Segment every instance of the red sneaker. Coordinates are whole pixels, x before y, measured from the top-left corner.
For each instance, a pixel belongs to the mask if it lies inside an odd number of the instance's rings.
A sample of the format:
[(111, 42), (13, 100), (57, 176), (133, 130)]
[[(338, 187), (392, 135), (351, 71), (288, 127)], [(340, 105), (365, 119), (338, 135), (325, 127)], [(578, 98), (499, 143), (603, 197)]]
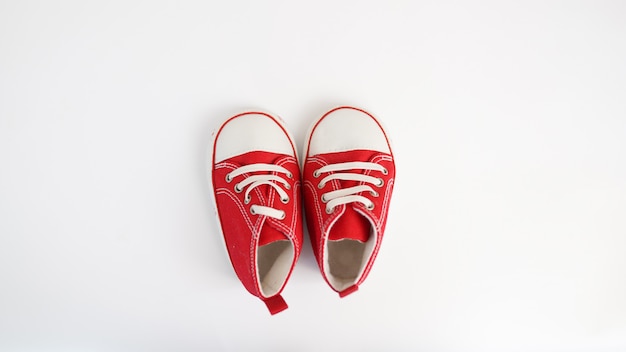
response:
[(389, 140), (380, 123), (370, 114), (360, 109), (349, 107), (340, 107), (328, 112), (313, 125), (305, 144), (303, 176), (303, 194), (308, 227), (314, 253), (323, 276), (329, 285), (343, 297), (357, 290), (367, 276), (373, 264), (382, 242), (395, 175), (395, 164)]
[(271, 314), (275, 314), (287, 308), (287, 304), (280, 295), (301, 252), (302, 236), (302, 227), (300, 195), (300, 176), (295, 144), (280, 120), (268, 114), (257, 112), (248, 112), (233, 117), (224, 122), (216, 133), (212, 144), (209, 179), (212, 186), (218, 221), (232, 265), (238, 277), (248, 291), (265, 302)]

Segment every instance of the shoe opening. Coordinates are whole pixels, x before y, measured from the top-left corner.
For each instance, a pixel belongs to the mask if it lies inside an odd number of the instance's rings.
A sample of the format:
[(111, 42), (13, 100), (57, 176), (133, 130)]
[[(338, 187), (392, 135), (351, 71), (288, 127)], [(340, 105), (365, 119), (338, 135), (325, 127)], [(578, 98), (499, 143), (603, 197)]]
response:
[(271, 297), (278, 293), (283, 286), (289, 274), (295, 255), (295, 250), (292, 242), (288, 240), (280, 240), (258, 247), (257, 258), (258, 275), (262, 297)]
[(373, 251), (376, 237), (373, 231), (366, 242), (351, 239), (331, 240), (327, 241), (326, 261), (326, 275), (331, 285), (335, 290), (340, 292), (357, 283), (361, 277)]

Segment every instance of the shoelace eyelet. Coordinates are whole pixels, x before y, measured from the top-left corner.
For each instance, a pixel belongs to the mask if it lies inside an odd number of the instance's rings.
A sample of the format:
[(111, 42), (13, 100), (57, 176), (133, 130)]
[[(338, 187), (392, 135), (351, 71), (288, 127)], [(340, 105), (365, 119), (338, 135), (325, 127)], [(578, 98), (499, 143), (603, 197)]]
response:
[(378, 192), (372, 190), (371, 192), (370, 190), (370, 194), (374, 197), (378, 197), (379, 196)]
[(324, 196), (326, 195), (322, 195), (321, 197), (321, 201), (324, 203), (327, 203), (328, 201), (326, 197)]
[(317, 170), (316, 170), (313, 172), (313, 176), (316, 178), (318, 178), (320, 176), (320, 172)]
[(329, 214), (333, 213), (334, 209), (334, 207), (332, 208), (326, 207), (326, 209), (325, 209), (327, 214)]
[(379, 180), (379, 183), (375, 186), (379, 187), (382, 187), (384, 184), (384, 180), (381, 178), (377, 179)]
[(372, 203), (366, 206), (367, 211), (368, 210), (373, 210), (375, 206), (374, 203)]
[[(284, 189), (291, 189), (292, 185), (288, 178), (295, 178), (295, 173), (279, 165), (258, 163), (246, 165), (231, 171), (225, 175), (226, 182), (235, 181), (236, 175), (244, 175), (243, 179), (232, 183), (229, 190), (234, 193), (241, 193), (245, 191), (244, 197), (237, 196), (240, 202), (248, 207), (249, 214), (258, 216), (261, 215), (276, 219), (281, 220), (286, 218), (286, 213), (283, 211), (274, 207), (265, 205), (247, 205), (253, 202), (251, 195), (251, 191), (260, 186), (266, 185), (280, 194), (279, 198), (284, 203), (290, 202), (289, 194), (284, 191)], [(256, 172), (260, 173), (245, 176)]]
[(385, 167), (382, 171), (383, 175), (388, 175), (388, 171)]
[(324, 188), (325, 184), (319, 183), (318, 185), (318, 189), (320, 189)]

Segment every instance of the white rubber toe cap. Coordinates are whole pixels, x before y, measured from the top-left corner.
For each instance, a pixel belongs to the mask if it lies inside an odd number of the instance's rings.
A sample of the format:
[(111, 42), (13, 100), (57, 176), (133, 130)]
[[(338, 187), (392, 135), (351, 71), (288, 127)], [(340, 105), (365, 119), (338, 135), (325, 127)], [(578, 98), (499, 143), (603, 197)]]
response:
[(220, 129), (216, 138), (215, 145), (215, 163), (219, 162), (232, 157), (252, 151), (262, 151), (275, 153), (279, 154), (294, 155), (294, 151), (287, 133), (277, 120), (263, 113), (245, 113), (236, 116), (225, 122)]
[(322, 117), (314, 127), (309, 142), (308, 155), (311, 156), (319, 154), (329, 153), (360, 149), (365, 150), (373, 150), (387, 153), (391, 153), (385, 133), (379, 122), (373, 117), (367, 113), (361, 110), (349, 107), (343, 107), (331, 111)]

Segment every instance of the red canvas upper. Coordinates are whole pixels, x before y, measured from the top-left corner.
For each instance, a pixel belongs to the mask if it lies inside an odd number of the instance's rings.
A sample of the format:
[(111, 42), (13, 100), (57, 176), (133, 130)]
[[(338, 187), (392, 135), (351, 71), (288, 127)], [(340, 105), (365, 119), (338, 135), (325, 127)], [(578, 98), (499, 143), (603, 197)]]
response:
[[(276, 313), (288, 307), (280, 295), (284, 287), (284, 283), (276, 295), (264, 298), (259, 284), (257, 262), (258, 247), (279, 240), (290, 240), (295, 248), (295, 256), (289, 271), (290, 275), (301, 251), (302, 237), (302, 223), (300, 211), (300, 173), (297, 159), (293, 156), (259, 151), (252, 151), (215, 163), (213, 155), (212, 179), (217, 210), (223, 234), (230, 259), (237, 276), (249, 292), (263, 300), (272, 314)], [(249, 203), (244, 202), (244, 192), (235, 192), (234, 185), (257, 172), (240, 175), (228, 182), (225, 176), (239, 167), (256, 163), (271, 164), (282, 166), (291, 172), (292, 177), (288, 178), (285, 174), (280, 174), (289, 184), (288, 194), (291, 200), (284, 204), (273, 187), (266, 185), (255, 187), (250, 193), (251, 199)], [(267, 216), (251, 214), (250, 207), (255, 204), (271, 207), (285, 211), (286, 215), (284, 219), (280, 220)], [(262, 174), (279, 174), (271, 172), (262, 172)]]
[[(330, 285), (329, 279), (325, 274), (324, 268), (325, 246), (328, 240), (339, 240), (345, 238), (366, 242), (371, 235), (370, 230), (374, 223), (376, 240), (371, 256), (366, 265), (362, 275), (354, 285), (339, 292), (341, 297), (356, 291), (358, 287), (366, 278), (378, 253), (385, 229), (389, 204), (394, 185), (395, 173), (395, 166), (392, 154), (369, 150), (358, 149), (310, 156), (305, 155), (305, 161), (302, 175), (304, 203), (310, 237), (314, 253), (323, 276)], [(328, 182), (320, 189), (318, 186), (322, 177), (333, 173), (327, 173), (321, 176), (314, 175), (315, 171), (326, 165), (355, 161), (376, 163), (384, 167), (388, 171), (386, 175), (379, 171), (357, 169), (338, 172), (359, 173), (365, 175), (369, 175), (383, 180), (383, 185), (379, 187), (368, 183), (379, 195), (375, 196), (366, 191), (359, 193), (373, 202), (374, 206), (370, 211), (363, 203), (355, 202), (337, 206), (331, 214), (326, 213), (326, 205), (321, 199), (323, 194), (332, 191), (365, 184), (364, 182), (356, 181), (333, 180)], [(314, 128), (311, 133), (316, 133)]]

